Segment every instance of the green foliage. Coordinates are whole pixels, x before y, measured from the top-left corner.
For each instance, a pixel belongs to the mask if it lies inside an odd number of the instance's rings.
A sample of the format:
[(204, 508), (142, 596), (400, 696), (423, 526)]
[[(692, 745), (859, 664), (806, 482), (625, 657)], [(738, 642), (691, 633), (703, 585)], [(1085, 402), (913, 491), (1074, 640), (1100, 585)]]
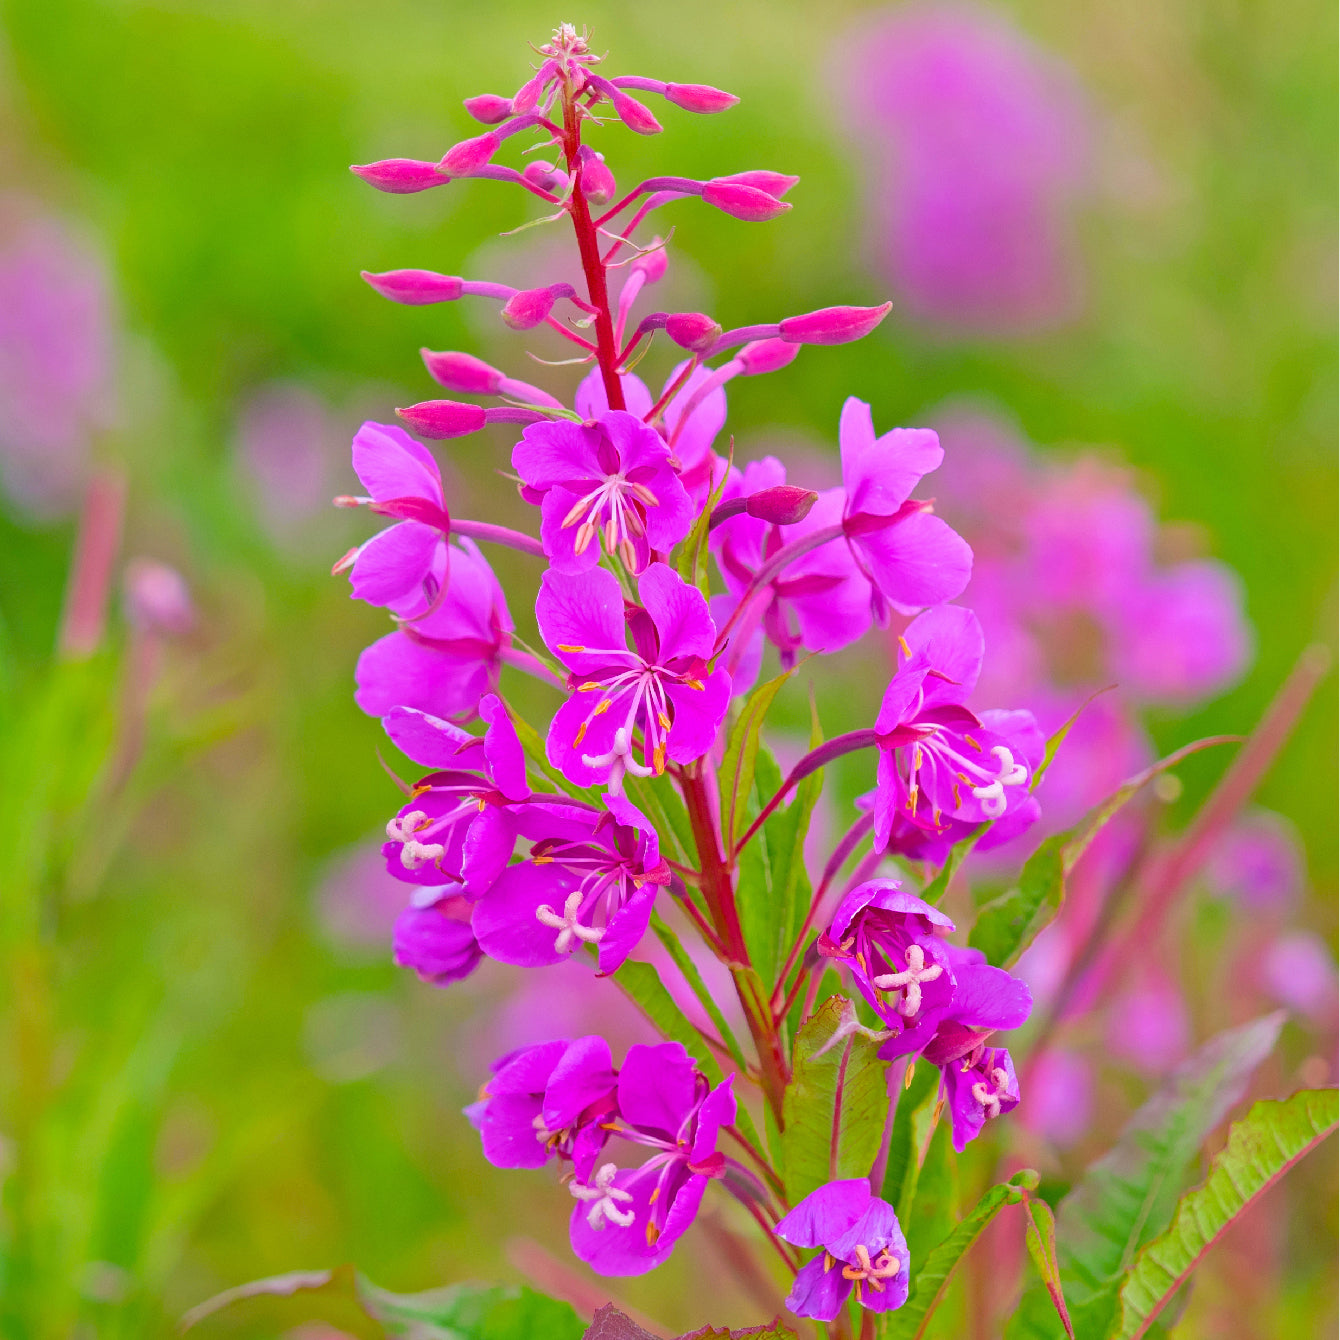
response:
[(913, 1061), (904, 1073), (903, 1089), (896, 1097), (897, 1106), (891, 1133), (881, 1197), (895, 1208), (902, 1223), (910, 1222), (912, 1205), (919, 1177), (938, 1118), (940, 1106), (941, 1073), (939, 1067), (923, 1062), (918, 1064)]
[(1029, 1255), (1050, 1297), (1069, 1340), (1074, 1340), (1074, 1331), (1067, 1308), (1057, 1254), (1055, 1220), (1051, 1207), (1043, 1200), (1030, 1199), (1025, 1200), (1025, 1211), (1028, 1217), (1025, 1239)]
[(710, 596), (708, 568), (708, 545), (711, 514), (720, 501), (729, 473), (729, 468), (723, 468), (720, 479), (716, 480), (687, 540), (681, 548), (676, 567), (679, 576), (699, 589), (705, 598)]
[[(1058, 1207), (1057, 1224), (1061, 1278), (1075, 1332), (1081, 1340), (1101, 1340), (1114, 1314), (1120, 1282), (1141, 1247), (1167, 1226), (1190, 1165), (1203, 1143), (1241, 1097), (1251, 1074), (1274, 1047), (1284, 1016), (1278, 1013), (1219, 1034), (1188, 1059), (1131, 1119), (1114, 1148), (1092, 1165)], [(1013, 1338), (1062, 1335), (1061, 1324), (1044, 1289), (1028, 1290), (1008, 1333)]]
[(584, 1328), (570, 1304), (540, 1295), (527, 1287), (462, 1284), (401, 1296), (379, 1288), (347, 1265), (329, 1271), (297, 1272), (241, 1285), (201, 1304), (183, 1319), (183, 1330), (220, 1335), (239, 1322), (289, 1327), (308, 1321), (326, 1321), (364, 1340), (391, 1340), (395, 1337), (410, 1337), (414, 1340), (531, 1340), (542, 1335), (548, 1340), (579, 1340)]
[(1140, 1340), (1219, 1237), (1297, 1162), (1333, 1132), (1340, 1121), (1340, 1100), (1335, 1089), (1299, 1091), (1286, 1100), (1257, 1102), (1243, 1119), (1231, 1125), (1226, 1145), (1214, 1158), (1205, 1182), (1180, 1199), (1170, 1228), (1142, 1249), (1120, 1287), (1120, 1316), (1112, 1334), (1113, 1340)]
[(884, 1315), (879, 1333), (882, 1340), (919, 1340), (943, 1294), (956, 1267), (983, 1231), (1002, 1209), (1025, 1200), (1028, 1191), (1037, 1186), (1038, 1174), (1024, 1169), (1002, 1184), (991, 1187), (979, 1200), (971, 1212), (952, 1226), (949, 1232), (919, 1260), (914, 1254), (910, 1296), (902, 1309)]
[(877, 1058), (879, 1043), (859, 1033), (839, 1034), (839, 1028), (850, 1015), (851, 1003), (837, 996), (823, 1002), (798, 1033), (793, 1051), (793, 1074), (784, 1097), (783, 1179), (790, 1202), (795, 1203), (828, 1181), (868, 1176), (882, 1141), (886, 1097), (885, 1078), (887, 1064)]
[(754, 787), (755, 762), (760, 749), (760, 733), (768, 711), (777, 694), (793, 673), (788, 671), (764, 683), (750, 694), (729, 733), (722, 764), (718, 774), (718, 788), (722, 810), (722, 832), (727, 846), (733, 848), (750, 825), (749, 799)]
[(903, 1199), (909, 1206), (904, 1223), (911, 1260), (912, 1275), (915, 1279), (922, 1273), (936, 1246), (951, 1235), (960, 1218), (960, 1180), (959, 1160), (952, 1146), (951, 1124), (938, 1121), (938, 1114), (933, 1114), (934, 1124), (914, 1190), (910, 1196), (905, 1188)]
[(716, 1057), (700, 1033), (682, 1013), (652, 965), (629, 959), (611, 977), (665, 1038), (680, 1042), (714, 1084), (721, 1082), (723, 1073)]

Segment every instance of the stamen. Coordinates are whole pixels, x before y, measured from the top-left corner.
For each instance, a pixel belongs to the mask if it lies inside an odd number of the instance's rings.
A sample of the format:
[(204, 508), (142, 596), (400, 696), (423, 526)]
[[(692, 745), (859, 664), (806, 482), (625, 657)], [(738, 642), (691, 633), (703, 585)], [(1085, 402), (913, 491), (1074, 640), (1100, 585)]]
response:
[(911, 1017), (919, 1012), (922, 1002), (922, 984), (936, 980), (942, 975), (943, 969), (939, 963), (926, 964), (924, 951), (920, 945), (910, 944), (905, 951), (906, 969), (901, 972), (883, 975), (872, 979), (872, 985), (884, 991), (902, 990), (903, 997), (898, 1006), (899, 1013), (906, 1017)]

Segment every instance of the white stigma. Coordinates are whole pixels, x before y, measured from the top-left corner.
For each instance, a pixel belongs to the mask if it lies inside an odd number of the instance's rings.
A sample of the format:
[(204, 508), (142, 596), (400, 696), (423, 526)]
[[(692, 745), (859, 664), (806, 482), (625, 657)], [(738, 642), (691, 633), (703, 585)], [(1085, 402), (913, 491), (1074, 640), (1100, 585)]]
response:
[(596, 943), (602, 938), (605, 929), (586, 926), (578, 921), (578, 915), (583, 899), (582, 891), (576, 890), (567, 897), (561, 914), (546, 904), (538, 906), (535, 915), (537, 920), (559, 932), (554, 943), (555, 952), (567, 953), (576, 947), (577, 942)]
[(602, 755), (582, 755), (582, 762), (592, 768), (610, 768), (607, 789), (611, 794), (622, 795), (622, 778), (626, 771), (638, 777), (650, 777), (655, 775), (654, 769), (638, 763), (633, 755), (628, 728), (621, 727), (616, 731), (611, 751)]
[(388, 839), (402, 844), (401, 861), (405, 869), (413, 871), (430, 862), (437, 863), (446, 853), (443, 844), (427, 844), (419, 842), (414, 836), (415, 832), (428, 823), (428, 817), (423, 811), (413, 811), (403, 816), (394, 818), (385, 826)]
[(911, 1017), (919, 1012), (922, 1002), (922, 984), (936, 980), (942, 975), (942, 966), (934, 963), (926, 965), (924, 951), (920, 945), (912, 944), (907, 947), (905, 956), (907, 965), (904, 971), (873, 978), (871, 983), (878, 989), (887, 991), (902, 990), (903, 996), (898, 1007), (900, 1013), (906, 1017)]
[(990, 1072), (991, 1088), (984, 1082), (977, 1082), (973, 1084), (970, 1091), (973, 1098), (983, 1107), (985, 1118), (990, 1119), (1000, 1116), (1002, 1097), (1007, 1096), (1008, 1075), (1002, 1068), (996, 1067)]
[(602, 1230), (607, 1220), (621, 1227), (628, 1227), (635, 1221), (634, 1211), (620, 1209), (617, 1202), (632, 1202), (632, 1193), (614, 1186), (613, 1181), (618, 1169), (613, 1163), (607, 1163), (598, 1170), (591, 1185), (574, 1181), (568, 1185), (573, 1198), (592, 1203), (587, 1215), (587, 1223), (595, 1230)]
[(1008, 804), (1004, 788), (1025, 785), (1028, 780), (1028, 770), (1023, 764), (1016, 762), (1008, 747), (999, 745), (992, 748), (991, 752), (998, 761), (999, 769), (996, 779), (984, 786), (972, 787), (972, 794), (981, 801), (983, 810), (989, 818), (996, 819), (1004, 814)]

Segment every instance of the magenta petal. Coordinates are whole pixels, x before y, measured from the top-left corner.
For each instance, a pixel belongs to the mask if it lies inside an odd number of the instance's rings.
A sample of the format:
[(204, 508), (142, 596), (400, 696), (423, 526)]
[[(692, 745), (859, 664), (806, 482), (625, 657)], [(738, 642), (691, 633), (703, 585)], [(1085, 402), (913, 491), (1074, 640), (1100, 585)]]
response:
[(851, 1291), (852, 1283), (843, 1277), (842, 1271), (845, 1263), (837, 1262), (825, 1269), (824, 1258), (821, 1254), (801, 1268), (785, 1301), (785, 1306), (796, 1316), (822, 1321), (832, 1321), (838, 1316)]
[(545, 1144), (537, 1139), (534, 1121), (540, 1110), (540, 1099), (527, 1095), (502, 1095), (490, 1099), (483, 1107), (478, 1126), (484, 1154), (490, 1163), (499, 1168), (539, 1168), (546, 1163), (549, 1155)]
[[(583, 419), (590, 420), (610, 410), (602, 376), (599, 369), (595, 367), (580, 383), (574, 397), (574, 408)], [(653, 400), (649, 390), (639, 377), (632, 374), (624, 374), (620, 379), (628, 412), (643, 420), (652, 407)]]
[(546, 1086), (542, 1113), (545, 1124), (550, 1130), (560, 1130), (573, 1125), (587, 1107), (609, 1094), (614, 1088), (616, 1079), (608, 1041), (597, 1035), (589, 1035), (573, 1040), (550, 1076)]
[(966, 965), (955, 970), (958, 984), (951, 1009), (951, 1019), (973, 1028), (1010, 1029), (1020, 1027), (1029, 1017), (1032, 1007), (1032, 995), (1026, 983), (1001, 969), (985, 965)]
[(543, 904), (560, 911), (568, 894), (580, 884), (580, 878), (563, 867), (553, 865), (538, 867), (527, 861), (509, 867), (496, 880), (475, 908), (473, 923), (475, 934), (484, 953), (498, 961), (525, 967), (536, 967), (561, 962), (567, 955), (555, 949), (557, 931), (536, 919), (536, 911)]
[(620, 967), (646, 934), (659, 886), (647, 881), (611, 917), (599, 942), (598, 965), (602, 975), (612, 974)]
[(874, 729), (882, 735), (890, 734), (899, 726), (909, 721), (922, 700), (927, 668), (924, 657), (917, 657), (899, 668), (890, 681), (883, 696)]
[(412, 521), (404, 521), (383, 530), (361, 545), (350, 573), (352, 596), (376, 606), (391, 606), (418, 591), (431, 570), (443, 534), (435, 527)]
[(567, 575), (549, 571), (544, 574), (536, 604), (536, 615), (542, 637), (550, 649), (570, 669), (578, 673), (601, 668), (610, 664), (609, 649), (625, 647), (623, 597), (617, 579), (608, 571), (597, 569), (580, 575)]
[(715, 1151), (721, 1128), (730, 1125), (735, 1119), (737, 1111), (737, 1101), (733, 1090), (734, 1074), (728, 1076), (710, 1092), (700, 1107), (691, 1161), (696, 1164), (706, 1159)]
[(716, 634), (705, 599), (700, 591), (686, 582), (666, 564), (657, 563), (648, 568), (639, 580), (639, 598), (655, 624), (660, 639), (660, 659), (663, 664), (678, 656), (694, 656), (706, 659), (712, 655)]
[(725, 668), (719, 667), (703, 680), (700, 689), (687, 684), (667, 683), (665, 692), (675, 708), (674, 724), (668, 740), (667, 752), (670, 759), (683, 763), (693, 762), (702, 757), (712, 748), (728, 709), (731, 693), (731, 679)]
[(936, 469), (944, 457), (936, 432), (928, 429), (894, 429), (877, 438), (874, 431), (870, 405), (850, 396), (843, 406), (839, 427), (843, 480), (848, 496), (848, 513), (887, 516), (896, 513), (924, 475)]
[(842, 1236), (860, 1220), (871, 1200), (872, 1194), (868, 1177), (828, 1182), (804, 1198), (776, 1226), (777, 1235), (796, 1246), (808, 1248), (823, 1246)]
[(443, 506), (439, 467), (431, 452), (399, 427), (368, 421), (360, 427), (352, 442), (352, 461), (355, 472), (371, 497), (379, 501), (405, 497), (421, 497)]
[(927, 511), (914, 510), (898, 521), (883, 528), (867, 532), (851, 540), (859, 548), (880, 591), (895, 605), (908, 612), (952, 600), (965, 589), (972, 572), (972, 551), (967, 542), (938, 517)]
[(572, 480), (601, 478), (607, 472), (600, 466), (597, 453), (602, 437), (596, 428), (563, 420), (532, 424), (526, 428), (513, 450), (512, 459), (513, 467), (525, 482), (535, 488), (546, 489)]
[(526, 778), (525, 756), (514, 725), (501, 699), (491, 694), (481, 700), (479, 712), (487, 727), (485, 735), (485, 748), (490, 774), (500, 790), (510, 801), (524, 800), (530, 793)]
[(552, 719), (546, 742), (546, 753), (550, 763), (570, 781), (579, 786), (602, 785), (608, 780), (609, 764), (592, 765), (584, 761), (585, 756), (600, 757), (612, 749), (620, 720), (617, 708), (587, 720), (598, 699), (596, 694), (574, 694), (557, 711)]
[(433, 770), (449, 770), (482, 771), (485, 764), (483, 742), (463, 729), (421, 710), (407, 707), (396, 707), (385, 715), (381, 724), (398, 750), (416, 763)]
[[(588, 1206), (580, 1201), (574, 1208), (570, 1222), (570, 1239), (574, 1254), (599, 1274), (607, 1276), (636, 1276), (652, 1270), (668, 1256), (683, 1227), (672, 1237), (663, 1234), (654, 1248), (647, 1245), (646, 1227), (651, 1215), (650, 1195), (657, 1185), (655, 1174), (625, 1168), (614, 1177), (613, 1186), (630, 1193), (633, 1200), (621, 1203), (621, 1208), (634, 1213), (634, 1221), (627, 1229), (607, 1221), (599, 1231), (588, 1223)], [(706, 1178), (692, 1178), (679, 1193), (673, 1211), (695, 1182), (704, 1183)], [(694, 1199), (693, 1211), (701, 1199), (701, 1185)]]
[(694, 1105), (696, 1088), (696, 1068), (683, 1046), (675, 1041), (651, 1045), (637, 1044), (629, 1049), (619, 1077), (618, 1100), (620, 1116), (632, 1125), (665, 1134), (674, 1140)]
[(355, 700), (364, 713), (382, 718), (397, 706), (413, 707), (440, 717), (456, 717), (473, 712), (481, 695), (489, 686), (489, 672), (483, 662), (460, 660), (414, 642), (400, 631), (381, 638), (363, 651), (357, 663)]
[(462, 871), (464, 890), (469, 896), (477, 898), (487, 892), (507, 867), (516, 845), (516, 833), (507, 810), (500, 806), (488, 804), (470, 824), (464, 841), (462, 857)]
[(921, 651), (930, 667), (945, 678), (930, 677), (925, 684), (925, 704), (965, 702), (977, 682), (985, 652), (984, 634), (976, 615), (969, 609), (947, 605), (927, 610), (912, 621), (902, 635), (913, 657)]

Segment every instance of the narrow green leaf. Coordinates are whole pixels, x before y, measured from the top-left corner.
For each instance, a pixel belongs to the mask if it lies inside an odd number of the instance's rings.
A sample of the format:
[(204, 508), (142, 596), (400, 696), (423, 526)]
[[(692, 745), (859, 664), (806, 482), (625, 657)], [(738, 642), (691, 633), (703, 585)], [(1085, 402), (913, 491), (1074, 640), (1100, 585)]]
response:
[(900, 1219), (907, 1235), (913, 1278), (919, 1275), (934, 1248), (951, 1234), (960, 1217), (959, 1159), (952, 1147), (952, 1130), (949, 1123), (940, 1121), (932, 1110), (932, 1124), (926, 1150), (913, 1193), (903, 1195), (908, 1207), (905, 1219)]
[(973, 1210), (927, 1253), (919, 1269), (915, 1265), (912, 1274), (912, 1292), (903, 1308), (884, 1316), (881, 1340), (917, 1340), (924, 1332), (934, 1310), (940, 1301), (955, 1268), (982, 1232), (1004, 1207), (1020, 1203), (1028, 1190), (1037, 1185), (1038, 1174), (1030, 1170), (1022, 1170), (1005, 1183), (991, 1187), (979, 1200)]
[(388, 1336), (417, 1340), (529, 1340), (537, 1335), (560, 1340), (579, 1340), (585, 1328), (570, 1304), (544, 1296), (526, 1287), (461, 1284), (408, 1295), (393, 1294), (359, 1278), (360, 1294), (367, 1311), (383, 1324)]
[(1044, 749), (1044, 755), (1029, 784), (1030, 791), (1037, 790), (1069, 733), (1081, 715), (1095, 699), (1110, 690), (1110, 686), (1090, 695), (1048, 739)]
[(699, 1065), (703, 1072), (714, 1085), (721, 1081), (723, 1073), (717, 1059), (703, 1037), (683, 1014), (651, 965), (629, 959), (612, 976), (612, 980), (619, 985), (650, 1021), (668, 1040), (680, 1042)]
[(784, 1095), (783, 1180), (792, 1205), (830, 1180), (868, 1176), (882, 1141), (887, 1099), (885, 1079), (887, 1064), (877, 1058), (879, 1043), (857, 1032), (839, 1032), (851, 1009), (850, 1002), (836, 995), (823, 1003), (800, 1030), (794, 1045), (792, 1078)]
[[(717, 481), (703, 507), (688, 538), (680, 552), (676, 566), (677, 573), (682, 579), (698, 588), (706, 598), (710, 598), (707, 564), (709, 530), (711, 514), (720, 501), (729, 473), (729, 463), (722, 473), (721, 479)], [(733, 460), (733, 439), (730, 456)]]
[(1230, 1126), (1227, 1143), (1214, 1159), (1204, 1183), (1180, 1199), (1171, 1227), (1144, 1247), (1126, 1277), (1120, 1292), (1120, 1318), (1112, 1334), (1113, 1340), (1139, 1340), (1223, 1233), (1296, 1163), (1336, 1129), (1340, 1117), (1337, 1090), (1303, 1090), (1282, 1101), (1259, 1101), (1244, 1118)]
[(768, 711), (779, 690), (794, 672), (787, 671), (755, 689), (748, 698), (730, 732), (718, 779), (722, 811), (722, 830), (729, 845), (733, 846), (745, 832), (749, 824), (748, 801), (753, 786), (756, 760), (759, 748), (759, 735)]
[(940, 1069), (933, 1064), (913, 1062), (909, 1082), (905, 1071), (903, 1091), (898, 1095), (881, 1197), (899, 1213), (900, 1221), (908, 1222), (921, 1167), (924, 1162), (935, 1123), (934, 1113), (940, 1098)]
[(1049, 1295), (1069, 1340), (1075, 1340), (1075, 1332), (1070, 1319), (1064, 1295), (1056, 1246), (1055, 1218), (1050, 1207), (1045, 1201), (1028, 1198), (1024, 1203), (1028, 1221), (1025, 1236), (1028, 1252)]
[(683, 864), (695, 866), (696, 849), (693, 842), (690, 821), (681, 798), (667, 777), (639, 778), (630, 773), (624, 776), (625, 794), (651, 820), (657, 831), (663, 854), (667, 852)]
[(673, 931), (657, 913), (653, 911), (650, 924), (653, 931), (666, 949), (702, 1005), (742, 1074), (747, 1068), (743, 1052), (718, 1005), (708, 989), (696, 965)]

